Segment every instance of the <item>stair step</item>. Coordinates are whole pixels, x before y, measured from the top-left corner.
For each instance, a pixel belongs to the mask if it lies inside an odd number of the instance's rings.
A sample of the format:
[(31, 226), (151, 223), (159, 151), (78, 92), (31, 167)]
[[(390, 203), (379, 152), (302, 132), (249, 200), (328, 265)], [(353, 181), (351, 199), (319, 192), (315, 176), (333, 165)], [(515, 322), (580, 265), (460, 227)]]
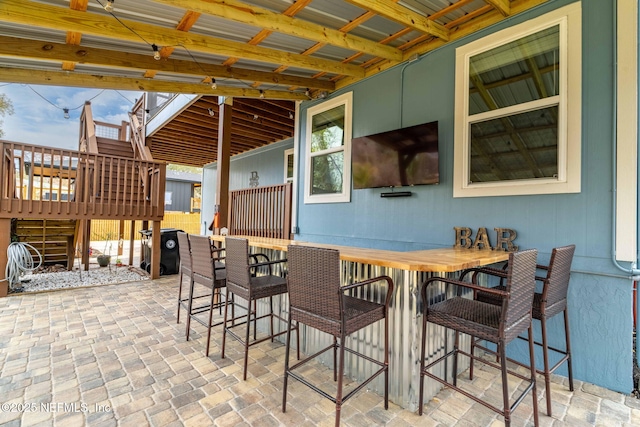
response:
[(130, 158), (133, 158), (133, 149), (129, 141), (123, 141), (107, 138), (102, 137), (98, 137), (97, 140), (98, 149), (98, 153), (102, 155), (114, 156)]

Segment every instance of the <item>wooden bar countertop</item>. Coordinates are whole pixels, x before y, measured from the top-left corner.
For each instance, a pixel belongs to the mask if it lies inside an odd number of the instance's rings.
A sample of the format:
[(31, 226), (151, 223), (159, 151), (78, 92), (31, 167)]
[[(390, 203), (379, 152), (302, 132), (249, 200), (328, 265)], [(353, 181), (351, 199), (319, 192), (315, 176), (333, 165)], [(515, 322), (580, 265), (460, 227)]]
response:
[[(250, 246), (266, 249), (286, 251), (288, 245), (301, 245), (335, 249), (340, 251), (341, 260), (412, 271), (433, 272), (453, 272), (469, 268), (487, 265), (508, 260), (509, 253), (503, 251), (445, 248), (411, 251), (406, 252), (363, 248), (280, 239), (246, 236), (229, 236), (240, 238), (247, 238)], [(224, 242), (225, 236), (213, 235), (210, 239), (220, 242)]]

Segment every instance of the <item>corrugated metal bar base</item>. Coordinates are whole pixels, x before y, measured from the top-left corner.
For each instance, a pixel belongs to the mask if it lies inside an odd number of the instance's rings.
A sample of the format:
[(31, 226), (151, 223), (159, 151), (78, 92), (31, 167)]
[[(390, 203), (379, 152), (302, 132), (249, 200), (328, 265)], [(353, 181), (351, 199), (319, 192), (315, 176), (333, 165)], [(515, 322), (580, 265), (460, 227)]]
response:
[[(392, 402), (411, 411), (417, 411), (419, 383), (421, 325), (422, 321), (422, 303), (419, 299), (419, 291), (422, 284), (426, 279), (439, 274), (401, 270), (345, 261), (341, 261), (341, 279), (344, 284), (360, 281), (376, 276), (387, 275), (393, 279), (395, 287), (389, 315), (390, 341), (390, 370), (389, 397)], [(384, 322), (379, 322), (349, 337), (345, 345), (378, 360), (383, 360)], [(451, 348), (454, 341), (453, 333), (435, 325), (428, 325), (427, 350), (428, 355), (426, 363), (443, 355), (447, 347)], [(330, 344), (332, 339), (329, 335), (301, 326), (301, 351), (305, 354), (311, 354)], [(345, 374), (356, 381), (367, 378), (375, 368), (372, 364), (357, 358), (347, 352), (346, 357)], [(383, 281), (362, 289), (358, 296), (379, 302), (385, 298), (385, 287)], [(274, 311), (288, 319), (288, 304), (287, 295), (274, 299)], [(438, 383), (427, 381), (425, 385), (426, 402), (443, 387)], [(370, 390), (383, 396), (384, 384), (383, 377), (378, 377), (370, 385)], [(260, 249), (259, 252), (264, 253), (272, 260), (286, 258), (286, 253), (273, 250)], [(451, 375), (451, 364), (439, 364), (434, 373), (443, 377), (446, 369), (449, 378)], [(320, 362), (333, 369), (332, 353), (328, 352)], [(460, 342), (461, 347), (468, 349), (470, 345), (469, 336), (463, 335)], [(268, 313), (268, 303), (258, 303), (258, 314)], [(459, 362), (459, 373), (468, 368), (468, 360), (461, 358)], [(434, 289), (434, 293), (430, 298), (442, 297), (443, 289)], [(285, 330), (285, 324), (274, 325), (277, 331)], [(259, 331), (265, 332), (268, 324), (258, 325)], [(459, 273), (451, 273), (451, 277), (457, 277)], [(285, 337), (278, 337), (284, 343)]]

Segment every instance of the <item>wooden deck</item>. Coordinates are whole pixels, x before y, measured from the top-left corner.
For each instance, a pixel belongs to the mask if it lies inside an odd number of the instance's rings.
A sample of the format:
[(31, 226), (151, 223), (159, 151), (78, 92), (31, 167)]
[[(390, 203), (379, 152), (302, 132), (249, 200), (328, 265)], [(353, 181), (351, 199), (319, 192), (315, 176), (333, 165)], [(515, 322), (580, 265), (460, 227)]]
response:
[(102, 219), (160, 221), (164, 214), (164, 195), (166, 168), (164, 163), (38, 146), (0, 141), (0, 151), (2, 155), (0, 166), (1, 185), (0, 190), (0, 218), (29, 218)]

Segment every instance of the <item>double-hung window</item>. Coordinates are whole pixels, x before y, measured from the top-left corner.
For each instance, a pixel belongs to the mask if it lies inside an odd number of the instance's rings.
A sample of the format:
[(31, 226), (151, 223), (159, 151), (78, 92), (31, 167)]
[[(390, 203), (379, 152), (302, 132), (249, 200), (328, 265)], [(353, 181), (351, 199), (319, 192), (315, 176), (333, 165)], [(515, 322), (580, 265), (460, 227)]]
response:
[(581, 148), (581, 20), (580, 1), (534, 19), (488, 36), (456, 49), (456, 100), (454, 166), (454, 197), (464, 197), (564, 193), (580, 192)]
[(327, 203), (350, 202), (351, 172), (351, 125), (352, 93), (350, 92), (309, 108), (307, 112), (305, 148), (305, 203)]

